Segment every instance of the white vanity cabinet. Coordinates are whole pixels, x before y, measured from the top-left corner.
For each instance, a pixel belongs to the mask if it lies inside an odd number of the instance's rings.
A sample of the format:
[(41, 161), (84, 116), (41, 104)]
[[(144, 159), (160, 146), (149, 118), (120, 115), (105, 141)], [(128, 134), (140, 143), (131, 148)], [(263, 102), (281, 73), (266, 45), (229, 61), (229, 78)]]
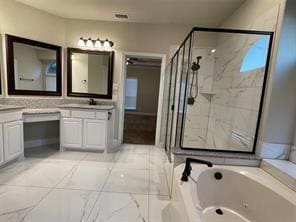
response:
[(99, 149), (104, 150), (107, 146), (107, 132), (108, 122), (105, 120), (95, 120), (85, 119), (84, 122), (83, 127), (84, 125), (83, 132), (83, 147), (89, 149)]
[(17, 121), (6, 123), (3, 124), (4, 140), (4, 148), (5, 160), (8, 161), (15, 158), (19, 157), (24, 151), (23, 144), (23, 123), (20, 119), (19, 121)]
[(66, 110), (61, 110), (61, 148), (62, 150), (66, 148), (77, 149), (93, 150), (100, 151), (107, 151), (113, 148), (113, 123), (114, 116), (113, 109), (107, 110), (70, 109)]
[(0, 111), (0, 165), (4, 164), (10, 161), (19, 157), (23, 156), (24, 150), (23, 132), (23, 128), (22, 111), (18, 110), (9, 110), (5, 111)]
[(82, 119), (66, 118), (62, 118), (61, 123), (61, 131), (62, 139), (61, 137), (62, 142), (62, 146), (64, 147), (81, 148), (82, 146), (82, 131), (83, 121)]

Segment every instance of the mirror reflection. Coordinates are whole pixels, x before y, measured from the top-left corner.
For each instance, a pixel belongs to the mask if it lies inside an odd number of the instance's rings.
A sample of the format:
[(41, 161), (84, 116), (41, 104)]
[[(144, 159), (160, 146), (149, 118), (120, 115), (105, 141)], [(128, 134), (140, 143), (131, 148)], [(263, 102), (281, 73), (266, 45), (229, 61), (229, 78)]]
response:
[(85, 96), (101, 98), (102, 97), (108, 97), (112, 88), (112, 70), (113, 52), (108, 52), (90, 51), (75, 49), (69, 49), (69, 60), (68, 79), (70, 82), (70, 90), (68, 94), (71, 96)]
[(37, 47), (20, 43), (16, 43), (13, 45), (14, 57), (14, 67), (15, 89), (18, 90), (28, 90), (51, 91), (56, 91), (57, 87), (56, 80), (57, 73), (56, 56), (56, 52), (53, 50)]
[(8, 83), (8, 93), (14, 95), (44, 95), (61, 96), (61, 47), (37, 41), (14, 36), (7, 35), (7, 61)]

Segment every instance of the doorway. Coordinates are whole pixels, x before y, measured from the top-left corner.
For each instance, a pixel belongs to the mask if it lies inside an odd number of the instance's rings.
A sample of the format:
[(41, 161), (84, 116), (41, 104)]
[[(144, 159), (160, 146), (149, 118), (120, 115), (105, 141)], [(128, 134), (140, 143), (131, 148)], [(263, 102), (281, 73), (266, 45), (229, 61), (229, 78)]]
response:
[(162, 65), (162, 59), (158, 57), (146, 57), (138, 55), (127, 55), (125, 62), (125, 67), (126, 73), (124, 82), (125, 86), (124, 95), (124, 120), (123, 139), (123, 143), (132, 144), (136, 144), (155, 145), (158, 113), (159, 99)]

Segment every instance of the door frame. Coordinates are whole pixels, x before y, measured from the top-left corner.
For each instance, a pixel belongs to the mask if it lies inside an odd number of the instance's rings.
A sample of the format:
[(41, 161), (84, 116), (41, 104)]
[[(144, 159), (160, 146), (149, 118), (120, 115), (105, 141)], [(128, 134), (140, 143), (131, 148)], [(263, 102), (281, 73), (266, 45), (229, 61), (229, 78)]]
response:
[(163, 98), (165, 77), (166, 59), (166, 54), (151, 53), (139, 52), (123, 52), (122, 57), (122, 65), (121, 74), (119, 82), (119, 96), (118, 100), (120, 109), (119, 116), (119, 134), (118, 136), (119, 144), (123, 144), (124, 124), (124, 119), (125, 111), (124, 107), (125, 103), (125, 81), (127, 73), (126, 65), (126, 61), (127, 57), (132, 56), (134, 56), (146, 58), (154, 58), (161, 59), (160, 85), (159, 88), (158, 104), (157, 117), (156, 131), (155, 140), (155, 146), (160, 146), (160, 133), (162, 116)]

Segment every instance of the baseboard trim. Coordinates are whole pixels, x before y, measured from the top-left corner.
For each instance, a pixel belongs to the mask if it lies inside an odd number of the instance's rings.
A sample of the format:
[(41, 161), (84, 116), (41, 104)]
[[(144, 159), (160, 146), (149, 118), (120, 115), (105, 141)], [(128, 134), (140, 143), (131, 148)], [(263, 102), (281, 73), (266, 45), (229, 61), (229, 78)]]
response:
[(138, 112), (133, 112), (125, 111), (125, 114), (135, 115), (150, 116), (156, 117), (157, 115), (158, 114), (152, 113)]

